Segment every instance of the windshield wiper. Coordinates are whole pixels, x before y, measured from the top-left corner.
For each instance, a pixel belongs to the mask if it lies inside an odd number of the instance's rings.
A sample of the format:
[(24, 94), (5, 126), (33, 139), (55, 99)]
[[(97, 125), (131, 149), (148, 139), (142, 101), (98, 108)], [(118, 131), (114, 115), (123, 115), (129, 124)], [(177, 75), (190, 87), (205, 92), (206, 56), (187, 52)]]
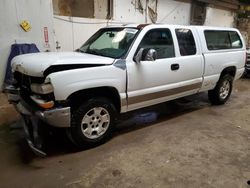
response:
[(101, 54), (96, 50), (92, 49), (93, 50), (88, 49), (85, 53), (87, 53), (95, 55), (103, 55)]
[(84, 50), (78, 49), (77, 51), (82, 53), (86, 53), (90, 54), (97, 55), (105, 57), (110, 57), (106, 55), (105, 56), (102, 52), (101, 54), (100, 51), (96, 49), (90, 49)]

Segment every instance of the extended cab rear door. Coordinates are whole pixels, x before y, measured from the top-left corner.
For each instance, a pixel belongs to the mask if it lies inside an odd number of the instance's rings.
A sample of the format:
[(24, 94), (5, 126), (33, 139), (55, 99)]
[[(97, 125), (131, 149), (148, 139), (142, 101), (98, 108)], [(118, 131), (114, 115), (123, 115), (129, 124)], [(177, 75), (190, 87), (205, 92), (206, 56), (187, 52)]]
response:
[[(131, 110), (163, 102), (169, 100), (192, 94), (197, 92), (201, 86), (202, 82), (203, 69), (204, 65), (203, 58), (200, 51), (200, 46), (195, 32), (192, 28), (180, 27), (148, 26), (145, 28), (141, 32), (134, 44), (127, 58), (127, 70), (128, 76), (127, 80), (128, 110)], [(141, 48), (151, 48), (156, 50), (158, 55), (156, 61), (141, 61), (140, 63), (136, 63), (133, 58), (139, 50)]]

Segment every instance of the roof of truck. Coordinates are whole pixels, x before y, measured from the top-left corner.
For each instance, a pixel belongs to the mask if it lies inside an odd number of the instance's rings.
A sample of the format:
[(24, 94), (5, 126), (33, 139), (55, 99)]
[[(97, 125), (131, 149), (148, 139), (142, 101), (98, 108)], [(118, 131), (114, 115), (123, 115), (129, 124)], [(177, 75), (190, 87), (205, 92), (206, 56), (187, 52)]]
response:
[(188, 25), (178, 25), (170, 24), (158, 23), (156, 24), (126, 24), (114, 25), (110, 25), (106, 27), (108, 28), (117, 27), (132, 28), (136, 28), (141, 29), (145, 27), (149, 27), (156, 28), (160, 26), (161, 27), (172, 27), (176, 28), (181, 27), (179, 28), (188, 27), (195, 28), (205, 30), (205, 29), (212, 30), (237, 30), (236, 28), (224, 27), (207, 26)]

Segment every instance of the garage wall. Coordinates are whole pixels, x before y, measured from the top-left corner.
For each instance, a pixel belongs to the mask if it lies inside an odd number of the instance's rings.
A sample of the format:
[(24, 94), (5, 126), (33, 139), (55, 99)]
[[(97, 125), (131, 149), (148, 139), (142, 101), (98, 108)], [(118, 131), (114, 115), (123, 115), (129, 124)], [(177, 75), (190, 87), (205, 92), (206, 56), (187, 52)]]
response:
[[(74, 50), (78, 48), (95, 32), (100, 28), (107, 25), (133, 23), (151, 23), (150, 18), (144, 9), (140, 11), (138, 5), (135, 0), (114, 0), (113, 3), (114, 4), (113, 11), (113, 20), (99, 19), (85, 18), (62, 16), (55, 15), (54, 18), (55, 40), (59, 42), (58, 51), (70, 51)], [(191, 4), (183, 2), (170, 0), (158, 0), (157, 9), (157, 23), (176, 24), (185, 25), (189, 25), (190, 23)], [(213, 26), (232, 27), (234, 22), (234, 14), (230, 11), (218, 9), (211, 7), (207, 7), (207, 16), (204, 25)], [(106, 4), (103, 5), (99, 4), (98, 9), (95, 2), (95, 16), (102, 8), (106, 9)], [(146, 0), (141, 0), (142, 7), (146, 7)]]
[(54, 23), (55, 39), (58, 43), (57, 48), (58, 46), (58, 51), (72, 51), (78, 48), (95, 32), (100, 28), (105, 26), (108, 25), (107, 20), (95, 19), (84, 18), (74, 17), (58, 16), (54, 16), (54, 20), (53, 21)]
[[(35, 43), (40, 51), (50, 50), (54, 51), (53, 23), (53, 18), (52, 0), (1, 0), (0, 7), (0, 54), (0, 90), (2, 89), (2, 85), (4, 77), (7, 60), (10, 52), (10, 48), (12, 44), (17, 43)], [(22, 20), (26, 20), (30, 23), (32, 28), (29, 32), (25, 32), (19, 25)], [(48, 28), (49, 43), (45, 45), (44, 38), (44, 27)]]
[[(146, 18), (145, 9), (143, 14), (139, 11), (137, 6), (135, 5), (135, 1), (119, 0), (114, 0), (113, 16), (113, 20), (97, 19), (85, 18), (62, 16), (54, 15), (55, 40), (59, 42), (60, 49), (57, 51), (71, 51), (78, 48), (95, 32), (100, 28), (108, 25), (134, 23), (150, 23), (151, 21), (149, 17)], [(186, 3), (170, 0), (158, 0), (158, 4), (157, 9), (158, 17), (157, 22), (172, 24), (180, 24), (187, 25), (189, 24), (191, 7), (190, 3)], [(145, 7), (146, 0), (141, 0), (143, 6)]]
[(228, 27), (233, 27), (234, 25), (234, 19), (235, 13), (234, 13), (231, 11), (219, 9), (215, 8), (207, 7), (207, 14), (206, 19), (204, 25), (211, 26)]
[[(178, 24), (184, 25), (188, 25), (189, 24), (190, 16), (191, 4), (189, 3), (180, 2), (171, 0), (158, 0), (157, 11), (158, 14), (157, 23)], [(139, 12), (135, 4), (130, 1), (120, 1), (116, 0), (114, 6), (114, 19), (121, 22), (143, 23), (151, 23), (151, 22), (149, 15), (146, 19), (145, 9), (143, 14)], [(142, 2), (143, 7), (145, 7), (145, 0), (140, 1)]]

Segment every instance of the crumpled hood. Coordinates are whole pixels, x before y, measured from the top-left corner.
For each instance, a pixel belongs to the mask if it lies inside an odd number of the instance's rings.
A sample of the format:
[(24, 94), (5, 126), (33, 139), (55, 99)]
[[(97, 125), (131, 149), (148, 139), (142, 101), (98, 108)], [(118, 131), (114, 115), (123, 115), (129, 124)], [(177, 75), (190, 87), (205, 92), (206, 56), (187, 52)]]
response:
[(56, 65), (78, 65), (85, 64), (100, 65), (104, 64), (106, 65), (111, 64), (115, 61), (113, 60), (115, 59), (106, 57), (89, 54), (76, 52), (45, 52), (41, 53), (34, 53), (21, 55), (14, 57), (11, 63), (13, 72), (14, 71), (18, 71), (29, 76), (42, 77), (45, 70), (51, 66)]

